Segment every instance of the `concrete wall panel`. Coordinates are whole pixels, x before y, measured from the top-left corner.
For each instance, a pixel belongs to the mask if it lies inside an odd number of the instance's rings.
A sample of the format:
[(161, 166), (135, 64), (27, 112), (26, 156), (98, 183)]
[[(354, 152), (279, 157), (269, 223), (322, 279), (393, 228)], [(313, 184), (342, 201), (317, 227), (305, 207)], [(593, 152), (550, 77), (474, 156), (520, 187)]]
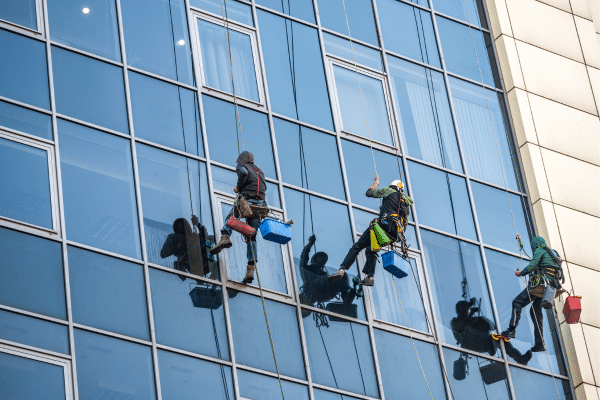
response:
[[(600, 218), (595, 217), (555, 204), (554, 207), (565, 256), (568, 261), (600, 271), (600, 238)], [(598, 291), (598, 285), (593, 289)]]

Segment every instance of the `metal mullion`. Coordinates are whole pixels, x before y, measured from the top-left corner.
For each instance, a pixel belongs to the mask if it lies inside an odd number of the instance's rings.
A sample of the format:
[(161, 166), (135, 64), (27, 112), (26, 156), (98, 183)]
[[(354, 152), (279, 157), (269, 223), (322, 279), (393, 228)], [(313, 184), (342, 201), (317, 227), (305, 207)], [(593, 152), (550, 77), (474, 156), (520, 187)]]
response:
[(476, 240), (467, 238), (454, 234), (435, 228), (421, 224), (420, 223), (420, 228), (429, 231), (446, 236), (450, 237), (454, 239), (458, 240), (478, 246), (479, 246), (479, 242)]
[(502, 90), (500, 89), (470, 78), (466, 77), (450, 71), (446, 70), (448, 76), (454, 77), (455, 78), (472, 84), (495, 92), (502, 92)]
[(135, 137), (135, 142), (145, 145), (171, 153), (193, 160), (201, 162), (206, 163), (206, 159), (204, 157), (195, 155), (190, 153), (163, 145), (144, 139), (139, 138)]
[(330, 311), (312, 306), (302, 304), (300, 308), (314, 312), (332, 317), (339, 319), (345, 320), (350, 323), (355, 323), (353, 324), (368, 326), (368, 322), (365, 320), (361, 320), (357, 318), (350, 317)]
[[(322, 27), (319, 23), (319, 26), (321, 26), (321, 31), (350, 41), (350, 37), (344, 33), (340, 33), (335, 31), (328, 28)], [(381, 48), (377, 46), (361, 40), (353, 37), (351, 40), (353, 43), (357, 44), (373, 49), (380, 51), (381, 51)]]
[[(0, 226), (5, 226), (9, 228), (17, 230), (21, 230), (22, 227), (24, 231), (31, 232), (29, 231), (37, 232), (35, 236), (52, 239), (52, 236), (44, 236), (39, 234), (42, 232), (46, 233), (49, 235), (59, 235), (60, 231), (58, 227), (54, 229), (50, 229), (25, 222), (7, 217), (2, 216), (0, 219)], [(58, 225), (54, 219), (58, 209), (58, 205), (54, 208), (56, 209), (52, 208), (53, 225), (56, 226)], [(50, 191), (52, 191), (54, 185), (50, 184)], [(54, 171), (48, 171), (50, 172), (49, 176)], [(47, 160), (50, 162), (52, 160)]]
[(180, 87), (191, 90), (192, 91), (196, 91), (196, 87), (170, 78), (166, 77), (135, 67), (127, 65), (126, 67), (127, 71), (138, 73), (147, 77), (149, 77)]
[(54, 41), (50, 41), (50, 45), (65, 50), (97, 60), (115, 66), (123, 68), (123, 63), (85, 51), (77, 48)]
[(525, 193), (521, 192), (495, 184), (489, 182), (481, 179), (471, 176), (468, 178), (472, 181), (486, 185), (503, 191), (507, 191), (512, 194), (516, 195), (520, 197), (527, 197), (529, 196)]
[(317, 192), (288, 183), (284, 183), (281, 185), (287, 188), (292, 189), (312, 196), (324, 199), (340, 204), (346, 205), (349, 203), (348, 202), (334, 197)]
[(5, 20), (0, 19), (0, 29), (12, 32), (38, 41), (45, 42), (46, 40), (42, 33), (23, 26), (18, 25)]
[(513, 256), (513, 257), (522, 259), (527, 262), (531, 259), (530, 258), (524, 255), (517, 253), (501, 248), (490, 245), (484, 243), (483, 246), (484, 248), (508, 255)]
[[(544, 370), (526, 365), (524, 364), (520, 364), (510, 360), (509, 359), (508, 364), (509, 366), (518, 367), (518, 368), (541, 374), (557, 379), (562, 379), (565, 377), (562, 375), (554, 374), (549, 371)], [(567, 379), (569, 379), (568, 376)]]
[[(382, 80), (382, 77), (386, 75), (385, 72), (358, 62), (357, 61), (358, 72), (364, 75), (377, 79)], [(353, 62), (341, 56), (336, 55), (331, 53), (327, 53), (327, 57), (333, 61), (336, 66), (337, 65), (342, 66), (338, 64), (341, 63), (346, 64), (352, 68), (353, 72), (356, 72), (356, 69), (354, 67)], [(348, 69), (347, 65), (342, 68)], [(336, 60), (339, 63), (335, 64)], [(375, 50), (378, 51), (380, 54), (380, 50)]]
[(298, 125), (304, 127), (334, 136), (336, 135), (335, 131), (333, 131), (305, 122), (274, 112), (272, 112), (273, 117), (287, 121)]
[(132, 137), (128, 134), (117, 131), (98, 125), (88, 122), (59, 113), (56, 113), (56, 117), (67, 121), (71, 122), (93, 129), (103, 132), (107, 133), (127, 139)]
[(72, 357), (69, 355), (49, 350), (29, 345), (0, 338), (0, 345), (4, 345), (27, 350), (31, 351), (36, 353), (55, 357), (64, 359), (67, 362), (71, 361)]
[(197, 275), (194, 275), (188, 272), (175, 270), (174, 268), (165, 267), (154, 263), (148, 262), (148, 266), (152, 269), (159, 270), (175, 275), (179, 276), (183, 276), (201, 282), (219, 286), (223, 286), (223, 283), (212, 279)]
[(446, 343), (443, 343), (441, 347), (456, 351), (457, 352), (465, 353), (471, 356), (473, 356), (487, 360), (495, 361), (498, 362), (498, 361), (503, 362), (503, 360), (501, 357), (497, 357), (491, 356), (487, 353), (481, 353), (469, 349)]
[(134, 337), (100, 328), (97, 328), (92, 326), (79, 323), (73, 323), (74, 327), (78, 329), (114, 338), (119, 339), (149, 347), (152, 345), (151, 341)]
[[(458, 148), (464, 173), (467, 175), (466, 182), (469, 199), (473, 215), (476, 232), (479, 241), (479, 245), (488, 292), (492, 305), (492, 309), (497, 330), (501, 329), (500, 321), (496, 307), (494, 295), (490, 277), (481, 234), (473, 195), (465, 157), (463, 152), (462, 143), (459, 131), (458, 123), (453, 102), (449, 80), (442, 49), (436, 18), (432, 18), (434, 31), (440, 57), (441, 64), (444, 71), (443, 75), (446, 88), (447, 96), (449, 101), (452, 120), (456, 134)], [(502, 353), (503, 358), (507, 375), (509, 391), (512, 399), (516, 399), (510, 374), (507, 355), (503, 343), (501, 343)], [(433, 0), (428, 0), (433, 12)]]
[(314, 386), (315, 388), (323, 390), (328, 392), (346, 396), (350, 396), (352, 399), (357, 398), (355, 399), (374, 400), (378, 400), (378, 398), (376, 398), (364, 395), (337, 388), (315, 383)]
[(434, 15), (446, 18), (446, 19), (451, 20), (460, 24), (471, 28), (477, 30), (482, 31), (486, 33), (490, 33), (490, 30), (463, 20), (460, 19), (443, 13), (432, 10), (434, 13)]
[[(191, 12), (197, 13), (199, 17), (204, 17), (207, 19), (201, 18), (206, 21), (211, 22), (224, 27), (225, 21), (229, 25), (233, 25), (234, 27), (233, 29), (236, 30), (235, 27), (256, 31), (256, 27), (239, 22), (230, 18), (225, 19), (222, 14), (216, 14), (201, 8), (194, 6), (190, 6)], [(210, 18), (216, 21), (209, 21)], [(252, 4), (245, 4), (250, 6)]]
[(1, 304), (0, 305), (0, 310), (1, 310), (30, 317), (37, 319), (55, 323), (68, 326), (68, 321), (63, 320), (58, 318), (52, 317), (37, 313), (17, 308)]
[(299, 18), (267, 7), (259, 4), (255, 4), (256, 9), (267, 12), (271, 14), (279, 16), (290, 20), (313, 28), (318, 28), (316, 24), (303, 20)]
[(66, 244), (69, 246), (75, 247), (106, 256), (137, 264), (139, 265), (143, 265), (143, 261), (139, 259), (134, 258), (115, 253), (105, 250), (80, 243), (69, 240), (66, 240)]
[(389, 55), (412, 63), (423, 67), (429, 69), (442, 73), (443, 71), (441, 68), (416, 60), (390, 50), (385, 50), (385, 52)]
[[(278, 380), (277, 373), (241, 364), (238, 364), (239, 369), (258, 374), (270, 377)], [(281, 380), (290, 382), (302, 385), (306, 387), (307, 385), (307, 381), (287, 375), (280, 374)]]
[[(234, 101), (233, 95), (221, 90), (207, 86), (199, 85), (201, 94), (209, 96), (216, 99), (225, 101), (233, 105)], [(237, 96), (237, 100), (239, 107), (247, 108), (261, 113), (266, 114), (267, 112), (264, 105), (241, 97)]]
[[(0, 95), (0, 101), (6, 102), (15, 105), (28, 109), (42, 113), (43, 113), (50, 116), (52, 115), (52, 111), (44, 109), (40, 107), (35, 106), (16, 100)], [(2, 128), (5, 129), (7, 128)]]
[[(296, 304), (295, 300), (291, 296), (265, 288), (263, 288), (263, 295), (265, 299), (275, 302), (292, 306), (295, 306)], [(237, 291), (260, 298), (260, 291), (258, 286), (248, 286), (236, 281), (227, 280), (226, 286)]]
[(231, 362), (226, 360), (190, 351), (157, 343), (157, 348), (163, 350), (175, 353), (197, 359), (213, 363), (230, 367), (233, 366)]
[(409, 334), (409, 329), (401, 325), (379, 319), (374, 319), (374, 327), (380, 330), (409, 338), (412, 332), (413, 337), (421, 341), (436, 345), (437, 343), (432, 333), (421, 331), (415, 329), (411, 329)]
[(440, 171), (446, 173), (463, 178), (466, 178), (466, 175), (463, 173), (438, 165), (412, 156), (406, 155), (407, 162), (408, 161), (409, 161), (423, 165)]

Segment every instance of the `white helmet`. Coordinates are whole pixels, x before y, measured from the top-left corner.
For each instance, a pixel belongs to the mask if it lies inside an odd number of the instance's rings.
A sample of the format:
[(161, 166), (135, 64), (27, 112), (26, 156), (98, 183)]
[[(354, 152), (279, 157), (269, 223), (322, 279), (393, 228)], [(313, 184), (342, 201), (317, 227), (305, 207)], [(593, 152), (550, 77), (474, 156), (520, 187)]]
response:
[(395, 180), (391, 182), (390, 187), (397, 188), (395, 189), (400, 190), (404, 188), (403, 182), (400, 180)]

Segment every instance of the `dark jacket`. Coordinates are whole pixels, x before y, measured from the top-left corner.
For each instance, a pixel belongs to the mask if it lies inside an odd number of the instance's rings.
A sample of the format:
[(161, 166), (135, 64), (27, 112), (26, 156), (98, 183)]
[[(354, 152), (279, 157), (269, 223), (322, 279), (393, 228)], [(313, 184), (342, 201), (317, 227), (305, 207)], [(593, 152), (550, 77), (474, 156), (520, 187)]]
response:
[(261, 169), (255, 165), (252, 153), (245, 151), (238, 156), (236, 171), (238, 178), (236, 186), (238, 190), (238, 192), (248, 199), (252, 199), (265, 200), (265, 193), (267, 189), (264, 174)]
[[(543, 274), (549, 283), (550, 283), (554, 286), (558, 286), (558, 278), (560, 278), (561, 271), (560, 267), (554, 259), (548, 252), (545, 240), (541, 236), (536, 236), (531, 240), (532, 258), (529, 264), (521, 272), (521, 276), (525, 276), (532, 273), (536, 273)], [(555, 257), (559, 255), (553, 250), (548, 248), (549, 251), (554, 253)], [(532, 286), (529, 287), (537, 286), (537, 284)]]
[(406, 225), (406, 221), (410, 212), (410, 206), (412, 203), (412, 199), (401, 191), (390, 187), (379, 189), (368, 189), (366, 193), (366, 197), (383, 198), (380, 208), (379, 219), (387, 222), (390, 227), (394, 225), (396, 220), (400, 221), (402, 225)]

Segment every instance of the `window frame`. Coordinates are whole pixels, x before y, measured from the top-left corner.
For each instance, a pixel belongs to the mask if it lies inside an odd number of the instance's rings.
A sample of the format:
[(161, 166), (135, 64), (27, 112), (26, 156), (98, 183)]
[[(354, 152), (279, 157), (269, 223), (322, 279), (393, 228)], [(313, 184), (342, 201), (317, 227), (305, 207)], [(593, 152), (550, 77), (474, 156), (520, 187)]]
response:
[(200, 40), (200, 35), (198, 29), (198, 20), (215, 24), (226, 29), (228, 28), (242, 34), (249, 36), (251, 43), (251, 49), (253, 57), (254, 69), (257, 86), (259, 100), (258, 102), (242, 97), (236, 93), (236, 98), (238, 103), (245, 104), (253, 108), (260, 107), (266, 107), (266, 99), (260, 59), (256, 29), (229, 19), (225, 20), (220, 17), (216, 17), (211, 13), (191, 8), (190, 17), (193, 22), (193, 29), (190, 29), (194, 61), (197, 65), (199, 86), (204, 93), (216, 92), (232, 100), (234, 99), (233, 94), (207, 85), (205, 77), (202, 55), (202, 46)]
[(48, 233), (56, 235), (60, 238), (60, 221), (56, 161), (55, 150), (54, 145), (47, 141), (38, 139), (31, 135), (24, 136), (19, 131), (19, 134), (12, 133), (17, 131), (10, 130), (0, 127), (0, 138), (45, 151), (47, 155), (48, 171), (48, 176), (50, 192), (50, 207), (52, 219), (52, 228), (50, 229), (15, 219), (0, 215), (0, 225), (5, 225), (11, 227), (17, 227), (21, 228), (24, 226), (48, 234)]
[(36, 6), (36, 19), (37, 29), (34, 29), (20, 25), (10, 21), (4, 19), (0, 19), (0, 26), (5, 24), (11, 27), (18, 28), (16, 29), (27, 31), (25, 32), (31, 33), (45, 37), (44, 32), (45, 32), (44, 9), (43, 5), (42, 0), (35, 0)]

